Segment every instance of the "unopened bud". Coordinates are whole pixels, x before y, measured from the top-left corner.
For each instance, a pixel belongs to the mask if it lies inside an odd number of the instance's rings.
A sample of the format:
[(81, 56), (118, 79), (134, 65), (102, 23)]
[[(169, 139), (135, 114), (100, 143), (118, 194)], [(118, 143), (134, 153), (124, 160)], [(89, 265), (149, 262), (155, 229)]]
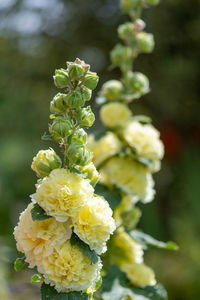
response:
[(149, 81), (147, 77), (143, 74), (139, 72), (128, 72), (126, 75), (125, 80), (125, 84), (130, 94), (131, 93), (135, 93), (143, 95), (149, 92)]
[(54, 123), (49, 127), (49, 131), (52, 135), (53, 137), (56, 141), (60, 141), (61, 139), (66, 137), (70, 135), (72, 131), (72, 126), (71, 122), (67, 119), (56, 119), (52, 122)]
[(96, 73), (92, 72), (87, 72), (84, 77), (82, 81), (83, 85), (84, 85), (88, 88), (92, 90), (94, 90), (96, 87), (98, 83), (99, 79), (98, 75)]
[(76, 116), (77, 120), (80, 125), (88, 127), (92, 126), (93, 122), (94, 124), (95, 117), (94, 113), (92, 111), (90, 106), (86, 106), (88, 107), (77, 110), (77, 114)]
[(81, 167), (81, 172), (85, 174), (87, 179), (89, 179), (90, 180), (90, 184), (94, 187), (97, 183), (99, 179), (99, 174), (96, 168), (92, 162), (89, 164), (88, 164), (82, 168)]
[(113, 49), (111, 52), (111, 60), (114, 65), (119, 67), (123, 65), (127, 65), (130, 64), (133, 58), (133, 52), (131, 48), (127, 46), (124, 46), (120, 44), (117, 44)]
[(87, 133), (83, 130), (85, 129), (80, 128), (82, 129), (77, 129), (73, 134), (69, 136), (68, 141), (69, 144), (73, 144), (84, 145), (86, 143), (87, 137)]
[(123, 24), (118, 27), (118, 34), (121, 39), (123, 39), (128, 40), (132, 38), (134, 34), (134, 24), (130, 22), (126, 22), (128, 23)]
[(68, 161), (72, 164), (83, 166), (90, 162), (91, 160), (91, 154), (89, 150), (89, 149), (84, 146), (71, 144), (68, 149), (67, 153), (67, 157)]
[(107, 100), (112, 101), (119, 100), (121, 96), (123, 90), (123, 86), (121, 82), (117, 80), (110, 80), (103, 84), (102, 89), (103, 94)]
[(138, 0), (121, 0), (121, 8), (125, 13), (129, 13), (137, 6), (140, 1)]
[(78, 108), (83, 106), (84, 104), (84, 100), (81, 92), (79, 91), (73, 91), (69, 93), (66, 98), (66, 102), (69, 107), (74, 108)]
[(70, 80), (68, 74), (68, 72), (64, 69), (59, 69), (55, 70), (55, 75), (53, 76), (55, 85), (59, 88), (63, 88), (67, 87), (68, 83), (69, 85)]
[(139, 51), (141, 52), (148, 53), (152, 52), (154, 48), (155, 43), (154, 40), (153, 34), (148, 33), (144, 32), (140, 32), (136, 37), (137, 42)]
[(69, 76), (71, 80), (77, 79), (81, 77), (82, 76), (84, 72), (84, 68), (79, 64), (73, 63), (74, 64), (69, 64), (68, 69)]
[(91, 99), (92, 93), (91, 89), (88, 88), (83, 86), (82, 85), (81, 90), (82, 96), (84, 100), (85, 101), (89, 101)]
[(58, 93), (58, 95), (57, 93), (51, 102), (50, 105), (50, 111), (53, 113), (59, 113), (65, 111), (67, 107), (66, 104), (65, 100), (66, 98), (66, 94)]
[(44, 177), (49, 175), (51, 171), (62, 166), (62, 163), (60, 157), (56, 154), (54, 150), (50, 148), (49, 150), (43, 150), (39, 151), (35, 157), (34, 156), (33, 161), (31, 167), (39, 176)]

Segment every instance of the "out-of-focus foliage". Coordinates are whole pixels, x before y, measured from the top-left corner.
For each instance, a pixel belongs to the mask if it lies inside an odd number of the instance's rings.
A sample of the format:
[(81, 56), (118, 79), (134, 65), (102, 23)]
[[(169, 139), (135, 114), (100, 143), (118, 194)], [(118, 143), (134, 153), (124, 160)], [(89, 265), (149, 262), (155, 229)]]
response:
[[(117, 41), (116, 27), (127, 18), (120, 16), (118, 0), (33, 0), (0, 0), (0, 131), (0, 234), (10, 239), (7, 244), (13, 244), (12, 231), (19, 214), (29, 201), (27, 195), (33, 193), (35, 178), (30, 166), (33, 157), (38, 150), (47, 146), (39, 138), (46, 129), (49, 102), (55, 93), (50, 75), (57, 66), (63, 67), (63, 61), (79, 57), (91, 64), (93, 70), (99, 73), (101, 79), (99, 89), (104, 81), (120, 75), (116, 69), (108, 73), (109, 52)], [(166, 149), (166, 157), (161, 172), (156, 176), (157, 188), (157, 200), (143, 208), (143, 218), (139, 227), (161, 240), (171, 239), (178, 243), (181, 250), (166, 257), (166, 253), (159, 258), (157, 251), (149, 254), (148, 263), (157, 269), (158, 276), (165, 285), (169, 293), (169, 299), (178, 300), (198, 300), (200, 292), (199, 273), (199, 261), (200, 246), (198, 234), (199, 226), (199, 166), (200, 130), (199, 116), (200, 106), (198, 97), (199, 85), (199, 70), (198, 59), (200, 45), (199, 30), (200, 24), (199, 15), (200, 3), (196, 0), (165, 0), (157, 7), (146, 12), (144, 18), (147, 24), (147, 31), (155, 34), (156, 47), (152, 55), (141, 55), (137, 60), (135, 69), (146, 74), (150, 80), (152, 92), (145, 96), (141, 102), (134, 105), (134, 112), (148, 114), (156, 121), (161, 130)], [(15, 299), (23, 299), (20, 293), (23, 287), (15, 289)], [(15, 257), (11, 255), (10, 262)]]

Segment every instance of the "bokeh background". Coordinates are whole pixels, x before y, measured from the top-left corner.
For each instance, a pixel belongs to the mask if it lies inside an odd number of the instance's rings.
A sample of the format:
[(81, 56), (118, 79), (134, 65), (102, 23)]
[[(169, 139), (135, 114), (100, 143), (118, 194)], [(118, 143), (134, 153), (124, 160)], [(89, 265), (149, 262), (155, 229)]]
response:
[[(0, 0), (0, 148), (0, 300), (13, 299), (38, 299), (38, 289), (31, 286), (29, 276), (26, 272), (16, 275), (12, 270), (12, 262), (16, 255), (15, 244), (12, 233), (20, 213), (30, 200), (28, 196), (34, 192), (35, 176), (30, 168), (33, 156), (41, 149), (46, 149), (51, 143), (41, 141), (40, 137), (47, 128), (49, 112), (49, 103), (56, 92), (52, 78), (55, 68), (65, 67), (65, 61), (79, 57), (91, 65), (92, 70), (98, 72), (101, 79), (97, 91), (105, 80), (119, 78), (121, 73), (116, 69), (110, 71), (109, 52), (118, 40), (116, 31), (117, 25), (128, 19), (120, 14), (119, 0)], [(157, 278), (167, 287), (170, 300), (200, 300), (200, 182), (199, 178), (200, 162), (200, 103), (198, 98), (200, 70), (199, 61), (200, 39), (200, 0), (163, 0), (159, 6), (145, 11), (144, 18), (147, 24), (147, 31), (155, 34), (156, 46), (152, 55), (140, 55), (135, 64), (135, 70), (145, 73), (150, 79), (152, 91), (132, 106), (133, 112), (148, 114), (159, 129), (166, 148), (166, 152), (161, 171), (155, 176), (157, 193), (154, 203), (143, 206), (143, 216), (139, 226), (148, 233), (159, 239), (176, 241), (181, 249), (175, 253), (151, 250), (146, 253), (146, 261), (156, 270)], [(93, 103), (97, 121), (92, 130), (98, 130), (101, 125), (98, 119), (98, 107)]]

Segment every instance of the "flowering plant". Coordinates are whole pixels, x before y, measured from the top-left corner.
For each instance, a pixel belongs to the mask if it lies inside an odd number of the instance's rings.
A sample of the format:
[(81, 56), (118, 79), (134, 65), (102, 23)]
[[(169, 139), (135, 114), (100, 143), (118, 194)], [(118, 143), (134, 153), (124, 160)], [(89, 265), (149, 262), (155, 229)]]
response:
[(151, 53), (154, 47), (154, 38), (152, 34), (144, 31), (146, 25), (141, 18), (143, 8), (158, 4), (159, 0), (120, 0), (121, 7), (123, 14), (128, 14), (131, 20), (118, 27), (118, 36), (124, 42), (116, 45), (111, 52), (111, 58), (112, 66), (120, 68), (123, 77), (119, 80), (110, 80), (104, 83), (96, 102), (100, 105), (100, 118), (105, 128), (101, 131), (90, 135), (88, 141), (88, 148), (93, 151), (93, 161), (100, 174), (100, 179), (95, 188), (96, 192), (104, 195), (113, 210), (117, 228), (108, 243), (108, 249), (103, 258), (103, 264), (106, 272), (102, 282), (101, 295), (95, 296), (104, 300), (113, 299), (117, 300), (126, 299), (153, 299), (162, 300), (167, 299), (167, 293), (162, 285), (158, 284), (153, 270), (144, 263), (144, 251), (150, 246), (166, 249), (176, 250), (177, 246), (172, 242), (160, 242), (136, 228), (142, 213), (137, 205), (139, 202), (144, 204), (152, 201), (155, 195), (153, 173), (160, 171), (161, 161), (164, 155), (164, 147), (159, 132), (152, 124), (150, 118), (144, 115), (134, 115), (128, 106), (150, 91), (149, 79), (143, 73), (133, 70), (134, 61), (140, 53)]
[(96, 73), (90, 71), (90, 66), (78, 59), (73, 62), (67, 62), (67, 69), (59, 69), (55, 71), (54, 82), (57, 87), (63, 89), (63, 93), (58, 93), (50, 103), (51, 118), (52, 122), (49, 126), (50, 135), (44, 135), (43, 139), (58, 142), (64, 156), (62, 160), (52, 148), (39, 151), (34, 158), (31, 166), (39, 178), (36, 185), (36, 191), (31, 197), (31, 202), (20, 216), (18, 224), (13, 231), (17, 244), (17, 249), (26, 256), (16, 259), (15, 266), (16, 271), (20, 270), (25, 264), (32, 268), (36, 268), (38, 273), (32, 277), (32, 282), (42, 282), (41, 291), (42, 299), (92, 299), (93, 292), (97, 289), (100, 281), (100, 272), (102, 265), (99, 255), (107, 250), (106, 243), (115, 229), (115, 223), (112, 217), (112, 211), (108, 203), (102, 196), (95, 194), (94, 188), (100, 176), (91, 160), (93, 155), (86, 145), (87, 135), (84, 129), (92, 126), (95, 118), (90, 106), (84, 107), (85, 103), (90, 100), (92, 93), (98, 82), (98, 77)]

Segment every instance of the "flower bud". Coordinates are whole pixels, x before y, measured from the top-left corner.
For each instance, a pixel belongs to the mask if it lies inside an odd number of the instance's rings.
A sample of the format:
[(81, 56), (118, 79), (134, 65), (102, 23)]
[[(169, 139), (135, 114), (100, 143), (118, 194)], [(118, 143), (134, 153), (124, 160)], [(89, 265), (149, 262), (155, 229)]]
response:
[(54, 150), (50, 148), (49, 150), (43, 150), (39, 151), (35, 157), (34, 156), (33, 161), (31, 167), (39, 176), (43, 177), (48, 176), (53, 169), (61, 168), (62, 164), (60, 157), (56, 154)]
[(149, 81), (147, 77), (143, 74), (139, 72), (128, 72), (126, 75), (125, 80), (125, 84), (130, 94), (131, 93), (137, 93), (143, 95), (149, 92)]
[(95, 119), (95, 116), (93, 112), (92, 111), (90, 106), (86, 106), (88, 107), (77, 110), (77, 114), (76, 116), (77, 120), (80, 125), (88, 127), (92, 126), (93, 123)]
[(53, 113), (59, 113), (65, 111), (67, 107), (66, 104), (65, 100), (66, 98), (66, 94), (58, 93), (58, 95), (57, 93), (51, 102), (50, 105), (50, 111)]
[(71, 122), (67, 119), (56, 119), (52, 122), (54, 123), (49, 127), (49, 131), (52, 135), (53, 137), (56, 141), (60, 141), (63, 138), (70, 135), (72, 131), (72, 126)]
[(159, 4), (160, 0), (145, 0), (145, 3), (151, 5), (155, 5)]
[(118, 27), (118, 34), (121, 39), (129, 40), (129, 39), (133, 37), (134, 33), (134, 24), (130, 22), (126, 22), (128, 23), (123, 24)]
[(140, 32), (136, 37), (137, 42), (139, 51), (141, 52), (148, 53), (152, 52), (155, 44), (153, 35), (149, 33), (144, 32)]
[(83, 74), (84, 73), (84, 69), (80, 64), (72, 63), (73, 64), (69, 64), (68, 67), (68, 71), (70, 79), (72, 80), (80, 78)]
[(66, 100), (67, 105), (72, 108), (78, 108), (83, 106), (84, 104), (84, 100), (81, 92), (79, 91), (75, 91), (75, 90), (71, 92), (67, 95)]
[(125, 13), (129, 13), (137, 6), (140, 1), (138, 0), (121, 0), (121, 8)]
[(86, 143), (87, 139), (87, 133), (83, 130), (85, 129), (80, 128), (82, 129), (77, 129), (73, 134), (69, 136), (68, 141), (69, 144), (73, 144), (84, 145)]
[(82, 168), (81, 169), (80, 171), (86, 175), (86, 178), (90, 180), (90, 184), (94, 187), (97, 183), (99, 179), (99, 174), (96, 168), (92, 162), (91, 163), (86, 165)]
[(132, 62), (133, 56), (133, 52), (131, 48), (126, 46), (120, 45), (122, 44), (117, 44), (113, 49), (111, 52), (111, 60), (114, 65), (119, 67), (124, 65), (128, 65)]
[(84, 86), (82, 86), (81, 89), (82, 96), (84, 100), (85, 101), (89, 101), (90, 100), (92, 95), (92, 91), (88, 88)]
[(56, 85), (56, 87), (60, 88), (64, 88), (69, 84), (70, 80), (68, 74), (68, 72), (64, 69), (59, 69), (55, 70), (55, 75), (53, 76), (55, 85)]
[(92, 90), (94, 90), (96, 87), (98, 83), (99, 79), (98, 75), (94, 72), (87, 72), (84, 77), (82, 81), (83, 84), (88, 88)]
[(67, 154), (67, 158), (71, 164), (73, 164), (83, 166), (90, 162), (91, 160), (91, 154), (89, 150), (89, 149), (84, 146), (71, 144), (68, 149)]
[(117, 80), (110, 80), (103, 84), (102, 89), (102, 91), (104, 95), (107, 100), (112, 101), (119, 100), (121, 96), (123, 90), (123, 86), (121, 82)]

